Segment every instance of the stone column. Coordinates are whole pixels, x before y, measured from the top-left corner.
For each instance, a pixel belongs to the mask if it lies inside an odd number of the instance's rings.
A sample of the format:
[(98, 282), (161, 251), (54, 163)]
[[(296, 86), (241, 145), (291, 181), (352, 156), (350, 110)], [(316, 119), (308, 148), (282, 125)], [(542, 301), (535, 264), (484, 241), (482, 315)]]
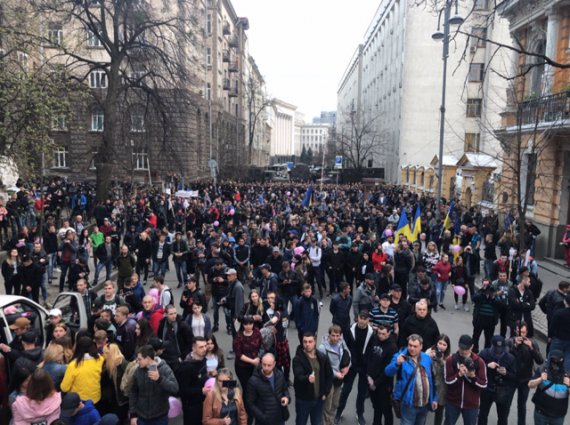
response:
[[(547, 22), (546, 40), (545, 55), (552, 60), (556, 61), (558, 43), (559, 25), (559, 11), (555, 8), (549, 8), (547, 12), (548, 21)], [(554, 70), (552, 66), (546, 64), (544, 74), (543, 95), (547, 95), (551, 94), (554, 81)]]

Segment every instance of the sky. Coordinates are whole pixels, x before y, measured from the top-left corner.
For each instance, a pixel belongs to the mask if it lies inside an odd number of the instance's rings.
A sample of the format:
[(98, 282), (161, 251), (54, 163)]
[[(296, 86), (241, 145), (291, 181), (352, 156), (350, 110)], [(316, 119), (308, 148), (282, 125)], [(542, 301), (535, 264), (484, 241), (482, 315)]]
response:
[(268, 95), (275, 97), (297, 106), (299, 111), (305, 114), (305, 121), (309, 122), (322, 111), (336, 110), (337, 100), (336, 95), (338, 86), (344, 72), (353, 54), (361, 42), (381, 0), (354, 0), (350, 2), (343, 0), (231, 0), (237, 15), (249, 19), (250, 28), (247, 32), (250, 54), (256, 62), (266, 82)]

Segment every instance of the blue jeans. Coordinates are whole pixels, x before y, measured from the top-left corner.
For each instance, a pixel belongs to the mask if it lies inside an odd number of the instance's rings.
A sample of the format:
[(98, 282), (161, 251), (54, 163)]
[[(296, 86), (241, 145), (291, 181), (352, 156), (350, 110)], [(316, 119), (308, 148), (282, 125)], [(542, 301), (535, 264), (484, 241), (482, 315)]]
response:
[(479, 409), (463, 409), (457, 406), (447, 403), (445, 406), (445, 420), (444, 425), (455, 425), (457, 422), (460, 416), (462, 416), (464, 425), (476, 425), (477, 423)]
[(491, 278), (492, 272), (493, 270), (494, 260), (487, 260), (487, 258), (484, 262), (485, 279), (486, 278)]
[(168, 416), (166, 415), (161, 417), (153, 419), (147, 420), (140, 417), (138, 417), (137, 422), (138, 425), (168, 425)]
[(324, 404), (324, 400), (302, 400), (297, 398), (295, 403), (296, 417), (296, 425), (306, 425), (310, 416), (311, 425), (321, 425), (322, 421)]
[(448, 282), (441, 282), (436, 280), (435, 284), (436, 290), (436, 295), (437, 301), (439, 305), (442, 305), (444, 300), (445, 294), (448, 284)]
[(568, 374), (570, 371), (570, 341), (567, 341), (556, 338), (553, 338), (550, 345), (549, 353), (557, 349), (562, 351), (564, 355), (564, 368)]
[(187, 267), (186, 261), (176, 261), (174, 262), (177, 278), (179, 285), (183, 285), (186, 281)]
[(554, 418), (549, 417), (544, 415), (540, 413), (535, 409), (534, 414), (534, 424), (537, 425), (563, 425), (564, 423), (564, 417)]
[(424, 425), (426, 421), (427, 415), (429, 411), (428, 406), (421, 407), (417, 407), (401, 404), (401, 418), (400, 425)]
[(110, 280), (111, 278), (112, 266), (112, 260), (108, 260), (104, 262), (98, 262), (96, 267), (94, 281), (96, 285), (97, 283), (99, 278), (99, 274), (102, 269), (105, 268), (106, 270), (106, 279), (104, 280)]
[(231, 330), (232, 322), (231, 315), (229, 309), (223, 306), (218, 304), (222, 298), (222, 297), (216, 295), (212, 292), (212, 305), (213, 311), (214, 327), (219, 327), (219, 308), (222, 308), (225, 316), (226, 324), (226, 329)]
[(153, 261), (152, 268), (153, 273), (154, 277), (159, 275), (164, 277), (166, 273), (167, 266), (167, 262), (157, 262)]
[(47, 271), (43, 273), (42, 277), (41, 286), (41, 290), (42, 298), (44, 302), (47, 300), (48, 294), (47, 288), (48, 284), (48, 273)]
[(67, 274), (70, 268), (71, 264), (70, 262), (63, 262), (62, 260), (61, 265), (61, 271), (59, 284), (59, 288), (60, 292), (64, 292), (65, 279), (66, 281)]
[(54, 268), (56, 264), (57, 253), (51, 253), (47, 255), (48, 262), (47, 267), (48, 278), (51, 282), (53, 275)]

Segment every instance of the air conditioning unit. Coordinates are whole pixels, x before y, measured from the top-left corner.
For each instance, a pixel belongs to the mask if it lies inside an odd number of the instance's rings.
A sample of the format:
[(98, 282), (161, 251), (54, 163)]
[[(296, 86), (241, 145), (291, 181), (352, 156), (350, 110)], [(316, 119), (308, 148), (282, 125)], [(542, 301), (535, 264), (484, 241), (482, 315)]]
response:
[(470, 51), (473, 55), (477, 50), (477, 46), (473, 45), (475, 46), (471, 46), (470, 49)]

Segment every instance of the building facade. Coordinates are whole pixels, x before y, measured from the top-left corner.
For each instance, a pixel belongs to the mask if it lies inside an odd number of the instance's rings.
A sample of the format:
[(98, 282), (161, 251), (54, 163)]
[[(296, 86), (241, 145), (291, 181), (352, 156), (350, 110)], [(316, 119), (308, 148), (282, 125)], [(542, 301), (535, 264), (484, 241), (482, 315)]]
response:
[(270, 151), (271, 163), (279, 163), (291, 161), (296, 152), (295, 139), (296, 115), (297, 107), (280, 99), (273, 99), (271, 108), (269, 108), (269, 124), (271, 128), (271, 136)]
[[(508, 97), (509, 101), (504, 113), (503, 126), (498, 133), (504, 150), (503, 161), (506, 165), (503, 169), (496, 187), (499, 207), (502, 211), (516, 210), (518, 205), (526, 204), (526, 216), (532, 220), (542, 232), (537, 241), (537, 256), (563, 258), (563, 247), (560, 243), (566, 224), (570, 223), (570, 70), (544, 64), (541, 59), (531, 54), (520, 53), (516, 57), (512, 73), (518, 77)], [(543, 55), (558, 63), (564, 64), (570, 62), (570, 4), (560, 0), (533, 1), (529, 0), (505, 0), (498, 6), (499, 12), (509, 21), (511, 35), (521, 42), (523, 51)]]
[[(341, 137), (365, 131), (376, 146), (371, 152), (372, 166), (384, 168), (387, 181), (400, 181), (402, 166), (428, 167), (427, 160), (438, 154), (440, 112), (442, 85), (442, 44), (431, 39), (432, 34), (438, 27), (438, 14), (409, 0), (383, 0), (369, 26), (363, 41), (357, 48), (341, 80), (338, 91), (337, 120), (337, 134)], [(496, 70), (500, 74), (505, 65), (496, 57), (504, 54), (476, 37), (489, 38), (501, 42), (510, 42), (506, 22), (493, 16), (494, 12), (486, 0), (460, 2), (459, 14), (469, 19), (461, 26), (461, 31), (469, 33), (470, 37), (458, 34), (453, 34), (448, 61), (444, 155), (459, 158), (466, 152), (487, 152), (491, 155), (499, 149), (493, 130), (499, 126), (506, 84), (496, 73), (486, 72), (493, 57), (497, 61)]]
[(337, 126), (336, 125), (337, 113), (336, 111), (322, 111), (319, 117), (314, 117), (312, 123), (315, 124), (327, 124), (333, 127)]
[(329, 138), (329, 134), (331, 126), (327, 124), (307, 124), (301, 127), (301, 150), (305, 149), (307, 152), (310, 148), (314, 156), (318, 153), (322, 154), (324, 149), (326, 149), (327, 143)]

